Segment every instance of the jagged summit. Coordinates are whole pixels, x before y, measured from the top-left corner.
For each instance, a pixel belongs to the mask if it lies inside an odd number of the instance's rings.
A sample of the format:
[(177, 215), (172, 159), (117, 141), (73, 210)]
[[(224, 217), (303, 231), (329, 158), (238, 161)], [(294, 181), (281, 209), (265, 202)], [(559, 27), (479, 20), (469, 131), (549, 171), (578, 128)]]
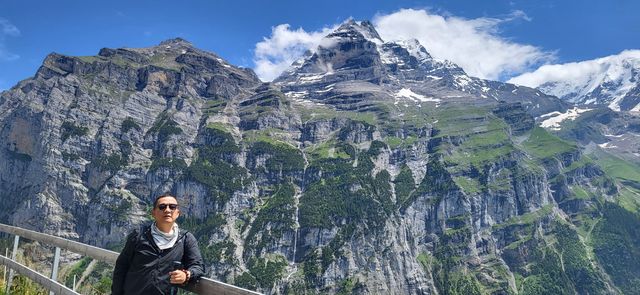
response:
[(382, 42), (382, 39), (379, 35), (377, 31), (371, 22), (367, 21), (363, 21), (359, 22), (351, 19), (344, 23), (326, 37), (328, 38), (345, 37), (358, 37), (358, 35), (370, 41), (377, 42)]
[[(306, 85), (321, 79), (310, 79), (311, 76), (323, 75), (322, 83), (341, 79), (354, 80), (362, 80), (376, 84), (391, 83), (395, 81), (420, 80), (439, 80), (446, 76), (453, 80), (456, 76), (465, 81), (469, 79), (463, 69), (448, 61), (434, 59), (417, 39), (401, 40), (388, 42), (382, 39), (372, 24), (368, 21), (361, 21), (349, 20), (330, 33), (321, 41), (319, 46), (296, 62), (275, 81), (279, 83), (289, 84), (302, 78)], [(463, 81), (456, 84), (469, 84)]]
[(178, 37), (174, 38), (165, 40), (159, 43), (159, 46), (165, 46), (170, 45), (168, 46), (175, 45), (186, 46), (193, 47), (193, 44), (190, 42), (182, 38)]
[(368, 22), (357, 22), (353, 20), (349, 20), (332, 32), (323, 38), (319, 45), (295, 71), (303, 73), (333, 73), (341, 69), (346, 71), (358, 69), (380, 64), (379, 55), (376, 50), (376, 44), (382, 44), (383, 42), (373, 26)]

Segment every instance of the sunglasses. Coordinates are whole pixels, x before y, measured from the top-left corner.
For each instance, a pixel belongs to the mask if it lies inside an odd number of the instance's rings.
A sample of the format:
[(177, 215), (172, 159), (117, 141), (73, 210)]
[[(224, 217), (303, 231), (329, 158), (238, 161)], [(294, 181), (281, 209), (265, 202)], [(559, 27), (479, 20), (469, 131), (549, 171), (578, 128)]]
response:
[(160, 210), (162, 210), (164, 211), (168, 206), (171, 211), (172, 211), (176, 210), (178, 207), (178, 205), (176, 204), (160, 204), (156, 207)]

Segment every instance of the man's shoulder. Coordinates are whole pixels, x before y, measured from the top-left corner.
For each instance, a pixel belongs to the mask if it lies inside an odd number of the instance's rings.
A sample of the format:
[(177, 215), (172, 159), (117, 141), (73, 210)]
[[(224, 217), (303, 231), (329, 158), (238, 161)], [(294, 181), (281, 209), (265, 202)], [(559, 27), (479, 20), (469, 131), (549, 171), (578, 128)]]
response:
[(186, 239), (195, 238), (193, 234), (190, 231), (180, 228), (179, 232), (179, 237)]
[(181, 229), (181, 233), (180, 236), (185, 242), (190, 243), (197, 242), (197, 240), (193, 234), (189, 231), (182, 231)]
[(128, 238), (131, 239), (140, 240), (138, 239), (144, 238), (145, 233), (150, 230), (150, 228), (151, 224), (142, 224), (132, 230), (131, 231)]
[(133, 234), (138, 234), (143, 233), (150, 229), (151, 223), (143, 223), (145, 224), (141, 224), (136, 227), (133, 228), (130, 233)]

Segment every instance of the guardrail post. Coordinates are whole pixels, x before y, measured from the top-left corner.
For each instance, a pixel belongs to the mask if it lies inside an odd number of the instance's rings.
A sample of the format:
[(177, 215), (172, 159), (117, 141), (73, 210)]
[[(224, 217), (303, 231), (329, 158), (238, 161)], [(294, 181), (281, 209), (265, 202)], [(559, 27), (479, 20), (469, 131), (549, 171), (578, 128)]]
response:
[[(3, 282), (6, 282), (7, 276), (6, 278), (7, 272), (7, 267), (8, 266), (4, 265), (3, 278)], [(5, 257), (8, 257), (8, 248), (5, 248)]]
[[(20, 236), (16, 235), (15, 234), (11, 260), (16, 261), (17, 252), (18, 248), (19, 240)], [(9, 276), (6, 287), (5, 294), (10, 294), (10, 289), (14, 275), (14, 270), (10, 268)]]
[[(58, 247), (56, 247), (55, 250), (54, 260), (53, 265), (51, 277), (52, 280), (56, 281), (58, 272), (60, 256), (61, 249)], [(50, 291), (49, 295), (54, 295), (54, 292)]]

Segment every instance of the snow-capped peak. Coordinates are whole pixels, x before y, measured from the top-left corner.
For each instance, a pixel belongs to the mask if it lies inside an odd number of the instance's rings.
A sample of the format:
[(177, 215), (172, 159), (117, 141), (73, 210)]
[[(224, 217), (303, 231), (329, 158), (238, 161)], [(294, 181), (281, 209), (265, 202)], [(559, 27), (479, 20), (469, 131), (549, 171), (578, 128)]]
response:
[(640, 103), (640, 50), (627, 50), (619, 54), (586, 61), (554, 65), (546, 65), (533, 72), (513, 78), (508, 82), (537, 88), (546, 93), (557, 96), (570, 102), (578, 104), (604, 104), (617, 111), (637, 108)]

